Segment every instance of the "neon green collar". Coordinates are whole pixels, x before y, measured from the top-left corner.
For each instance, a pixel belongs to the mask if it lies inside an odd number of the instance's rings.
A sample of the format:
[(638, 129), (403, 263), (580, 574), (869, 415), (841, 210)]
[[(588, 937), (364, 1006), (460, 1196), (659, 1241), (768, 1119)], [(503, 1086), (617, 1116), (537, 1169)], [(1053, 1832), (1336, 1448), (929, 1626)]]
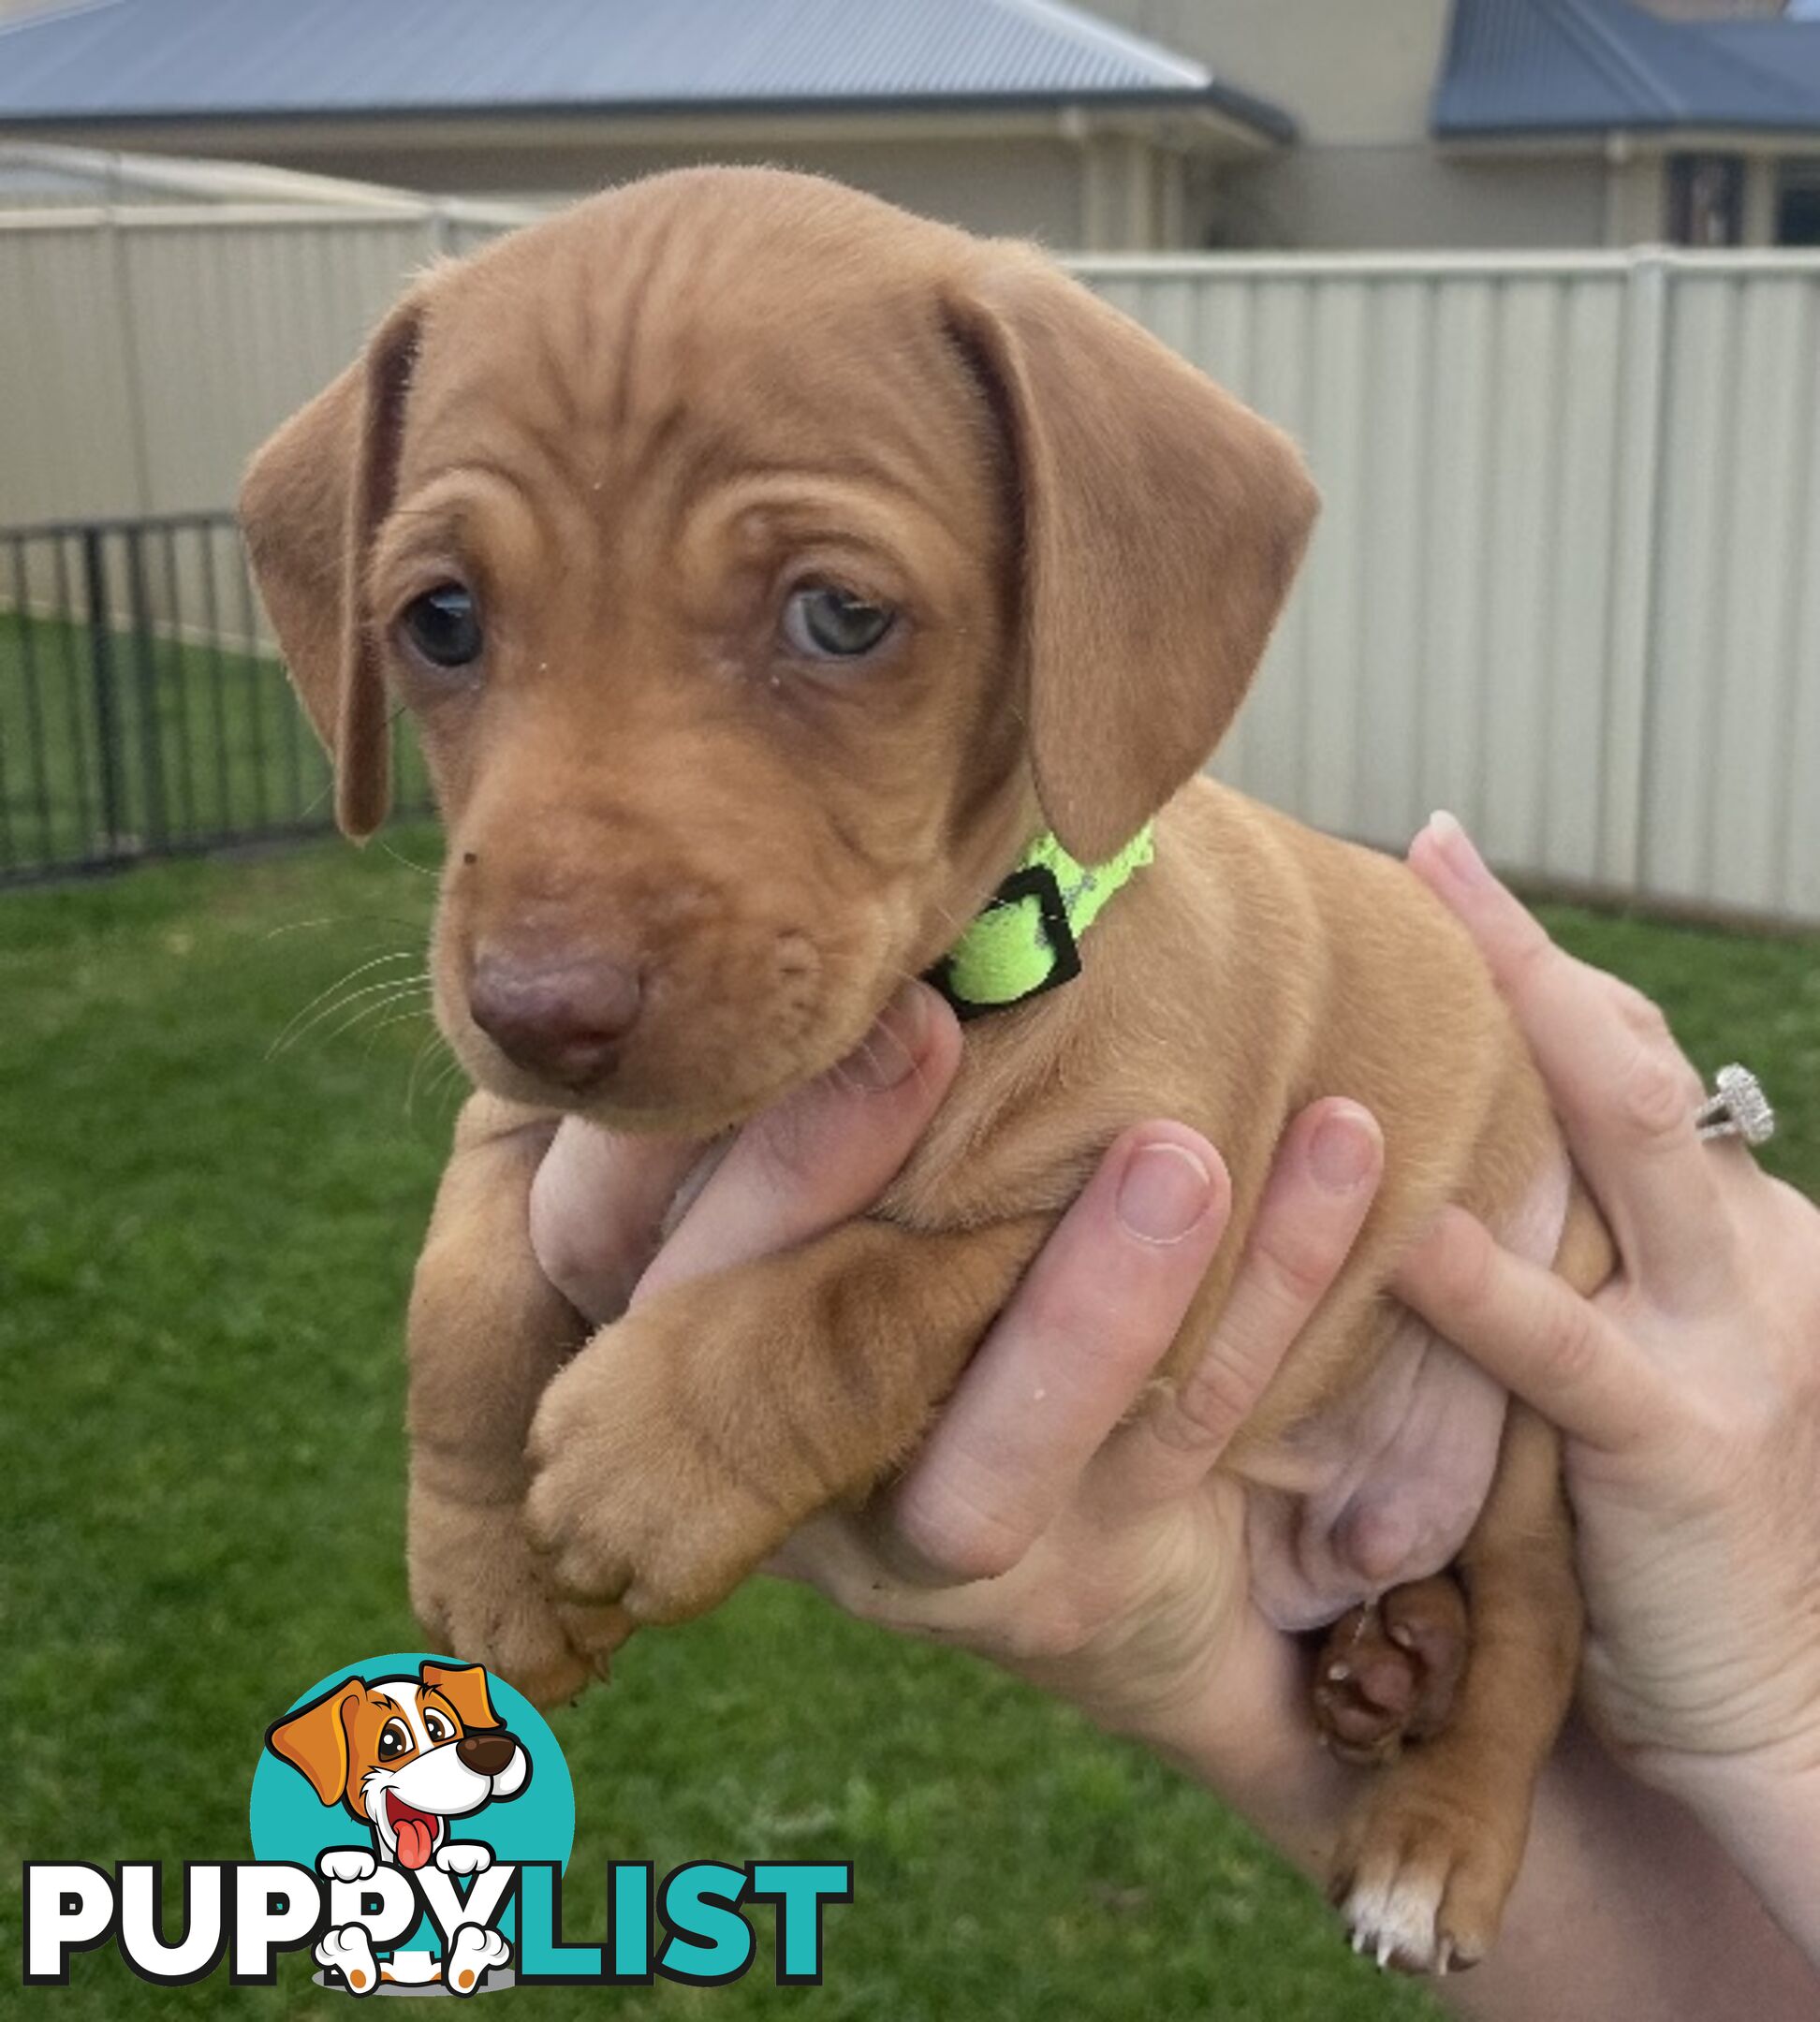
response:
[(1148, 824), (1115, 857), (1094, 867), (1082, 866), (1047, 831), (1035, 841), (950, 953), (929, 973), (927, 980), (944, 995), (962, 1020), (1023, 1002), (1073, 978), (1081, 969), (1078, 942), (1109, 900), (1154, 856), (1152, 826)]

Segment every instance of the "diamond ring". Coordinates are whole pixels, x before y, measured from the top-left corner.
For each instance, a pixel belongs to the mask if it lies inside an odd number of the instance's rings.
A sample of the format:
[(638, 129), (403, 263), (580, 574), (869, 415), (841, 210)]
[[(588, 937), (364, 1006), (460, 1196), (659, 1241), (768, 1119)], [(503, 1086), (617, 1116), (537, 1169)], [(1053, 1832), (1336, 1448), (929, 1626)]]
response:
[(1701, 1105), (1695, 1115), (1696, 1131), (1702, 1140), (1737, 1136), (1753, 1149), (1769, 1141), (1775, 1132), (1775, 1116), (1756, 1077), (1740, 1064), (1733, 1063), (1720, 1068), (1714, 1077), (1715, 1092)]

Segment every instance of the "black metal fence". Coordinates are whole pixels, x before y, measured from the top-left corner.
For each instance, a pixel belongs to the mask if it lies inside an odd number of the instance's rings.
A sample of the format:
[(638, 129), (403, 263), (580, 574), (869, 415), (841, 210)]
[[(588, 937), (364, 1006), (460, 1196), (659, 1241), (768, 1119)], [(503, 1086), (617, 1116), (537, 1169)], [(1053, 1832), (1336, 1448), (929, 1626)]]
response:
[[(309, 833), (332, 826), (332, 794), (328, 765), (292, 695), (251, 582), (233, 516), (214, 512), (0, 530), (0, 886), (260, 839)], [(404, 736), (395, 740), (395, 799), (402, 812), (429, 812), (429, 794), (414, 745)]]

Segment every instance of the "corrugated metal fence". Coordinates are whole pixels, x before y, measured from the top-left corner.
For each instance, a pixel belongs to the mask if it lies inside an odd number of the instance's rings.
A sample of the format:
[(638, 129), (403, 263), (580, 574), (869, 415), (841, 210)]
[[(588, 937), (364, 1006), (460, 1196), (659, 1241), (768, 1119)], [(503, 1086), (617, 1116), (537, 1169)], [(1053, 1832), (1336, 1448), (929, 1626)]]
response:
[(1438, 804), (1465, 815), (1497, 860), (1534, 878), (1701, 908), (1820, 921), (1820, 259), (1644, 255), (1548, 257), (1094, 262), (1083, 270), (1103, 292), (1301, 438), (1326, 495), (1325, 516), (1283, 637), (1218, 768), (1249, 789), (1326, 828), (1395, 846)]
[(364, 208), (303, 204), (139, 206), (0, 212), (0, 525), (211, 511), (231, 505), (247, 454), (273, 425), (343, 369), (410, 273), (441, 255), (461, 255), (520, 221), (525, 213), (483, 206), (410, 202)]
[[(1092, 284), (1301, 438), (1328, 497), (1304, 583), (1218, 769), (1239, 784), (1321, 826), (1395, 847), (1436, 804), (1454, 807), (1517, 873), (1683, 905), (1820, 923), (1820, 258), (1639, 255), (1097, 259), (1079, 265)], [(477, 244), (516, 218), (469, 206), (401, 205), (355, 213), (294, 206), (33, 213), (0, 220), (0, 526), (129, 512), (199, 512), (230, 500), (245, 454), (272, 424), (341, 369), (412, 268)]]

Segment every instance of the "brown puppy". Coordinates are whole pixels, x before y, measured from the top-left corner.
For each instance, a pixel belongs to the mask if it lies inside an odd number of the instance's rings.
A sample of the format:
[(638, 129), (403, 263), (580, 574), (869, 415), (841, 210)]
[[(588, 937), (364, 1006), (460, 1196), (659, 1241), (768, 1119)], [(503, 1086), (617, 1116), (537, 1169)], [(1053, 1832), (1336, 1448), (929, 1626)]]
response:
[[(1317, 502), (1287, 439), (1025, 247), (979, 242), (822, 182), (767, 171), (697, 170), (624, 187), (424, 277), (349, 370), (259, 452), (242, 501), (256, 568), (305, 703), (337, 759), (343, 826), (362, 835), (384, 814), (389, 695), (414, 712), (448, 828), (433, 960), (439, 1020), (476, 1081), (419, 1269), (412, 1313), (412, 1577), (417, 1604), (450, 1646), (549, 1697), (567, 1693), (633, 1621), (676, 1621), (713, 1605), (815, 1508), (865, 1492), (906, 1453), (1105, 1144), (1138, 1116), (1177, 1116), (1221, 1146), (1234, 1176), (1234, 1224), (1170, 1360), (1191, 1359), (1219, 1310), (1284, 1120), (1323, 1092), (1369, 1104), (1388, 1140), (1387, 1180), (1350, 1264), (1225, 1466), (1281, 1529), (1319, 1504), (1379, 1374), (1407, 1353), (1408, 1319), (1381, 1292), (1401, 1248), (1450, 1198), (1541, 1249), (1584, 1285), (1607, 1269), (1603, 1230), (1575, 1194), (1540, 1086), (1471, 948), (1401, 865), (1315, 835), (1195, 775), (1240, 703), (1299, 562)], [(527, 1187), (557, 1109), (625, 1129), (703, 1135), (732, 1126), (851, 1050), (902, 979), (931, 967), (1043, 828), (1086, 863), (1109, 857), (1159, 809), (1155, 860), (1105, 908), (1070, 986), (970, 1026), (964, 1066), (926, 1139), (874, 1213), (792, 1252), (655, 1298), (593, 1338), (536, 1271), (526, 1236)], [(1362, 1756), (1389, 1758), (1334, 1856), (1336, 1884), (1367, 1943), (1418, 1968), (1483, 1954), (1519, 1860), (1534, 1779), (1569, 1702), (1580, 1626), (1552, 1435), (1513, 1410), (1491, 1497), (1460, 1555), (1473, 1618), (1470, 1654), (1427, 1585), (1385, 1603), (1451, 1646), (1326, 1712), (1330, 1732)], [(1358, 1601), (1316, 1571), (1274, 1611), (1307, 1625)], [(1459, 1537), (1385, 1571), (1435, 1573)]]

